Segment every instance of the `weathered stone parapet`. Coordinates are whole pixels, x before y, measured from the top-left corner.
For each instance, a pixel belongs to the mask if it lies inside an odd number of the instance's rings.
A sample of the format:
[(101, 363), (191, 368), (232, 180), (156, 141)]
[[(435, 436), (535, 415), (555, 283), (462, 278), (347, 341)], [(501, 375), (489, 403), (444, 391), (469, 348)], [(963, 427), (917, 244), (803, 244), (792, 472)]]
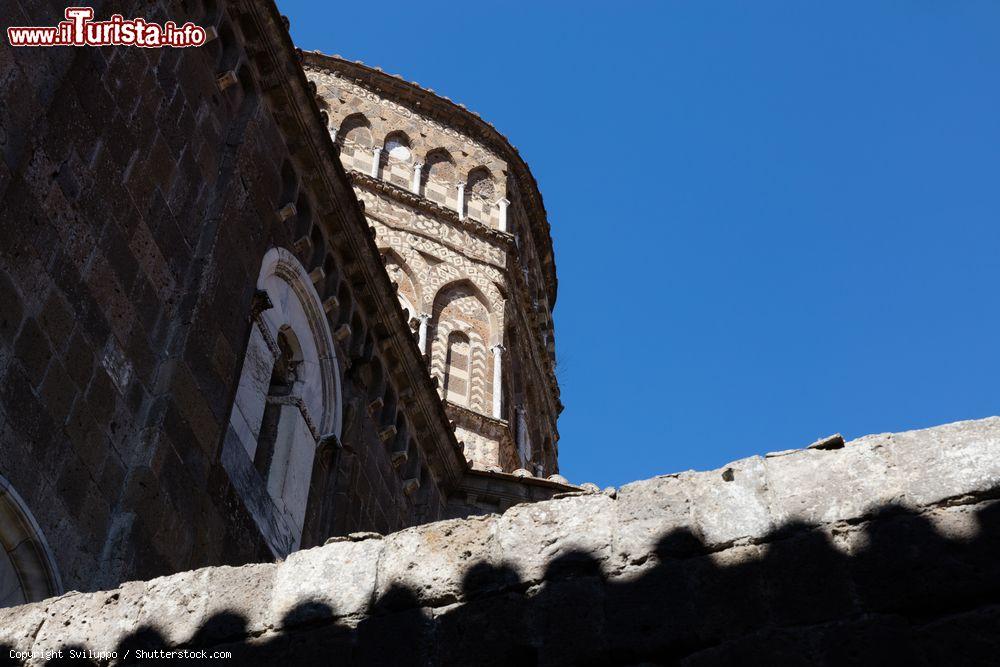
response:
[(1000, 649), (1000, 417), (904, 433), (867, 436), (837, 449), (807, 449), (745, 459), (715, 471), (678, 473), (626, 485), (614, 493), (575, 494), (544, 502), (514, 506), (503, 514), (433, 523), (385, 536), (358, 535), (299, 552), (280, 563), (203, 569), (89, 594), (75, 593), (0, 612), (0, 660), (12, 649), (38, 652), (72, 646), (108, 651), (139, 647), (182, 647), (232, 651), (242, 662), (318, 661), (339, 664), (633, 664), (642, 662), (700, 664), (789, 661), (818, 664), (907, 662), (936, 665), (961, 655), (966, 663)]

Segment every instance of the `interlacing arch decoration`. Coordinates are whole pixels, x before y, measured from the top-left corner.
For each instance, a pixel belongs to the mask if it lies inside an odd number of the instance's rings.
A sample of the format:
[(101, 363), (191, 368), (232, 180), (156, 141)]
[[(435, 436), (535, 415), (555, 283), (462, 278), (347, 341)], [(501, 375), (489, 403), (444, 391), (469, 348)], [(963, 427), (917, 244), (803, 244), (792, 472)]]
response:
[(401, 301), (405, 300), (411, 307), (411, 316), (417, 316), (416, 307), (423, 302), (423, 291), (420, 283), (407, 261), (395, 250), (391, 248), (380, 248), (380, 252), (384, 258), (386, 270), (391, 281), (396, 283), (398, 287), (398, 294)]
[[(428, 269), (426, 278), (422, 286), (425, 295), (435, 295), (431, 306), (432, 310), (440, 299), (442, 294), (457, 284), (466, 283), (485, 305), (488, 315), (489, 331), (498, 332), (503, 330), (504, 322), (504, 300), (496, 286), (482, 271), (485, 267), (472, 265), (461, 267), (465, 272), (461, 271), (448, 260)], [(490, 345), (500, 342), (497, 336), (489, 339)]]

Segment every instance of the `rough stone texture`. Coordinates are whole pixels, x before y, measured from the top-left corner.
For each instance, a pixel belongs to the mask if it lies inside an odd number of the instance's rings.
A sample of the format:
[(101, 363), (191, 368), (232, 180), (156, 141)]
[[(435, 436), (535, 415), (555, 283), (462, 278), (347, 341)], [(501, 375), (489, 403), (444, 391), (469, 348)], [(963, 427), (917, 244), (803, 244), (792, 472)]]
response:
[(505, 514), (427, 524), (385, 536), (357, 535), (298, 553), (278, 564), (203, 569), (92, 594), (76, 593), (0, 612), (2, 654), (75, 645), (104, 651), (138, 646), (204, 648), (230, 651), (244, 663), (319, 661), (329, 664), (770, 664), (991, 664), (1000, 644), (1000, 417), (904, 433), (867, 436), (837, 449), (809, 449), (741, 460), (716, 471), (679, 473), (630, 484), (613, 493), (580, 494), (511, 508)]
[[(96, 7), (96, 13), (216, 27), (217, 37), (201, 48), (0, 48), (0, 486), (16, 490), (37, 529), (31, 543), (51, 547), (51, 576), (38, 578), (89, 591), (198, 567), (272, 560), (295, 545), (321, 545), (327, 537), (366, 529), (387, 533), (415, 524), (552, 495), (569, 487), (543, 484), (517, 494), (514, 481), (470, 501), (462, 483), (468, 465), (408, 324), (366, 218), (278, 9), (270, 0), (216, 2), (205, 0), (126, 0)], [(313, 463), (295, 469), (292, 510), (278, 506), (231, 416), (255, 320), (268, 317), (255, 292), (262, 262), (275, 247), (300, 265), (320, 304), (311, 318), (336, 333), (327, 353), (337, 361), (322, 379), (338, 388), (335, 402), (343, 429), (313, 434), (300, 423), (299, 440), (319, 440)], [(0, 1), (2, 25), (53, 26), (64, 6), (31, 0)], [(23, 542), (0, 517), (0, 545), (11, 550)], [(217, 76), (234, 71), (240, 84), (220, 90)], [(554, 300), (554, 267), (547, 252), (547, 286)], [(63, 589), (55, 583), (28, 599), (40, 599)], [(260, 383), (267, 386), (275, 359), (269, 357)], [(275, 528), (279, 509), (296, 523)], [(262, 414), (243, 430), (259, 435)], [(548, 246), (547, 223), (536, 242)], [(448, 505), (452, 490), (461, 491), (458, 504)]]
[[(340, 158), (351, 179), (386, 260), (386, 266), (412, 319), (425, 318), (426, 354), (467, 459), (474, 468), (512, 473), (520, 469), (542, 478), (558, 473), (558, 416), (562, 409), (555, 372), (555, 341), (552, 316), (557, 287), (551, 239), (539, 189), (520, 155), (497, 130), (464, 107), (381, 70), (337, 57), (313, 52), (304, 54), (304, 64), (340, 150)], [(494, 393), (501, 387), (502, 402), (494, 406)], [(499, 353), (500, 377), (496, 377), (494, 354)]]

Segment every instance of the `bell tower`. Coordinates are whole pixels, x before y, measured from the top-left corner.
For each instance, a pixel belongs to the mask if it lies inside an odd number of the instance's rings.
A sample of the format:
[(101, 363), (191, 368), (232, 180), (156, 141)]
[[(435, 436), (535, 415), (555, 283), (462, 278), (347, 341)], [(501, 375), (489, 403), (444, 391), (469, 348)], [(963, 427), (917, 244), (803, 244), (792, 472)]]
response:
[(410, 326), (469, 461), (474, 468), (542, 477), (558, 474), (558, 416), (562, 408), (554, 372), (555, 352), (552, 312), (556, 296), (555, 267), (547, 219), (538, 187), (526, 164), (504, 136), (476, 114), (417, 85), (369, 67), (334, 56), (305, 53), (305, 66), (329, 119), (329, 129), (370, 224)]

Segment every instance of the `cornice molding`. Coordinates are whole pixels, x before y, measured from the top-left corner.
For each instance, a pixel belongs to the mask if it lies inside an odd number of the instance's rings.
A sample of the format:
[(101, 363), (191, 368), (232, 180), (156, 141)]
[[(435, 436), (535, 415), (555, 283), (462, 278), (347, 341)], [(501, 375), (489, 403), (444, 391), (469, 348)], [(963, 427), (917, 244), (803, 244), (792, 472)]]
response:
[(352, 183), (367, 190), (385, 195), (398, 202), (437, 218), (442, 219), (477, 236), (494, 242), (503, 247), (508, 251), (517, 251), (513, 235), (487, 226), (470, 218), (459, 218), (456, 212), (401, 187), (352, 169), (347, 171), (348, 177)]
[(446, 410), (450, 417), (461, 419), (476, 423), (483, 426), (488, 425), (496, 431), (500, 431), (512, 438), (509, 422), (505, 419), (493, 417), (452, 402), (445, 399), (444, 401)]
[(474, 468), (469, 470), (465, 476), (465, 481), (462, 485), (462, 490), (475, 493), (483, 491), (475, 481), (477, 479), (502, 481), (511, 484), (512, 492), (504, 494), (494, 487), (489, 490), (491, 495), (496, 495), (514, 500), (524, 500), (519, 498), (515, 490), (521, 485), (534, 486), (551, 489), (553, 493), (569, 493), (578, 494), (584, 492), (583, 487), (568, 483), (559, 482), (540, 477), (523, 477), (509, 473), (483, 470)]

